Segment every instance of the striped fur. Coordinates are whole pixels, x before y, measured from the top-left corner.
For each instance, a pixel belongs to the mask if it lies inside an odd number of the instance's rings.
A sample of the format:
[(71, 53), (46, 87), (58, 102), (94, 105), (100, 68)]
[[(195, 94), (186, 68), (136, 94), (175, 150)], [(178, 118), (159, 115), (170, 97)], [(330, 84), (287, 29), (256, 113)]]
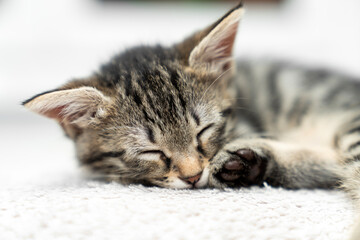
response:
[(231, 54), (239, 20), (243, 11), (241, 3), (215, 23), (172, 47), (146, 46), (134, 48), (114, 57), (90, 78), (74, 80), (55, 90), (38, 95), (24, 102), (25, 107), (58, 121), (68, 135), (75, 143), (79, 160), (83, 166), (93, 171), (99, 177), (127, 184), (136, 183), (174, 188), (233, 187), (268, 184), (292, 189), (303, 188), (343, 188), (360, 204), (360, 80), (322, 69), (310, 69), (286, 63), (263, 61), (233, 61)]

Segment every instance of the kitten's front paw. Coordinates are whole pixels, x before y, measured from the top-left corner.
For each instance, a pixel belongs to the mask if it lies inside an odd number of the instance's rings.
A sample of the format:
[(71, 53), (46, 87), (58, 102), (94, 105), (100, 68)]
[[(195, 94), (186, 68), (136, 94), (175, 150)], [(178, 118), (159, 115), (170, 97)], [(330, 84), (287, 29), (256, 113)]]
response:
[(252, 185), (261, 185), (263, 181), (266, 169), (267, 163), (267, 159), (261, 156), (254, 151), (248, 148), (241, 148), (235, 151), (225, 151), (218, 155), (214, 158), (212, 179), (209, 180), (210, 184), (216, 187), (244, 187)]

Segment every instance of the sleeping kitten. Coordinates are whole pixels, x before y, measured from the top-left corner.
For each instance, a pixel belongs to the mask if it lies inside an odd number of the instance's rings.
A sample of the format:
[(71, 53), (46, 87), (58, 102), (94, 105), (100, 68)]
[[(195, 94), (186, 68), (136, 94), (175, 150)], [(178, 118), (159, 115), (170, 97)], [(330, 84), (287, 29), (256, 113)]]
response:
[(292, 189), (303, 188), (323, 188), (344, 187), (360, 204), (360, 81), (322, 70), (310, 70), (282, 63), (240, 61), (235, 63), (232, 58), (232, 48), (243, 9), (241, 3), (213, 24), (170, 48), (159, 46), (133, 48), (115, 57), (98, 72), (87, 78), (74, 80), (53, 91), (42, 93), (24, 102), (24, 107), (58, 121), (66, 133), (75, 143), (78, 157), (82, 165), (87, 167), (100, 176), (126, 184), (137, 183), (171, 188), (234, 187), (268, 184)]

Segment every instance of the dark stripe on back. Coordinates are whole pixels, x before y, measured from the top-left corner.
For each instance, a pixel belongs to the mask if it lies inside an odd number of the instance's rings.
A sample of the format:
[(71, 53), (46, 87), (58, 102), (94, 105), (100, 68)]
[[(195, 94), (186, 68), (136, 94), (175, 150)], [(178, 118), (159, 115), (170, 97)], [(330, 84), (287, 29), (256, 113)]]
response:
[(297, 125), (300, 125), (307, 112), (308, 112), (311, 105), (310, 101), (301, 98), (297, 98), (294, 103), (290, 110), (287, 112), (286, 117), (289, 120), (287, 121), (293, 122)]
[(330, 75), (330, 72), (325, 69), (303, 69), (305, 68), (298, 67), (301, 72), (302, 70), (303, 74), (302, 78), (307, 80), (303, 81), (302, 81), (304, 88), (308, 90), (311, 90), (318, 86), (323, 87), (328, 83), (328, 79)]
[(360, 146), (360, 141), (357, 142), (351, 145), (348, 149), (349, 152), (354, 150), (355, 149)]
[(336, 85), (332, 87), (327, 93), (324, 97), (323, 100), (324, 103), (329, 104), (333, 102), (337, 97), (340, 92), (344, 90), (343, 89), (340, 85)]
[(279, 90), (278, 81), (278, 76), (281, 70), (282, 69), (278, 66), (274, 66), (276, 67), (271, 67), (271, 69), (268, 73), (267, 77), (268, 89), (268, 93), (271, 95), (269, 96), (270, 102), (269, 100), (270, 109), (269, 109), (273, 114), (273, 120), (275, 120), (278, 118), (281, 107), (281, 95)]
[[(238, 66), (239, 70), (244, 76), (244, 80), (246, 80), (249, 86), (250, 92), (249, 96), (248, 103), (245, 104), (245, 102), (238, 99), (236, 106), (232, 109), (236, 111), (236, 116), (240, 121), (244, 121), (248, 124), (255, 128), (257, 132), (263, 132), (264, 130), (262, 119), (259, 115), (258, 111), (253, 111), (253, 109), (257, 109), (257, 105), (263, 105), (263, 103), (259, 103), (259, 99), (255, 96), (258, 96), (258, 88), (256, 79), (254, 75), (253, 69), (251, 67), (248, 62), (241, 62)], [(245, 97), (244, 93), (240, 93), (244, 90), (238, 89), (240, 97)], [(235, 110), (238, 108), (240, 110)]]
[(360, 126), (353, 128), (348, 131), (345, 135), (348, 134), (352, 134), (356, 132), (360, 132)]
[(360, 116), (356, 116), (358, 117), (354, 117), (350, 122), (350, 123), (354, 123), (358, 121), (360, 121)]

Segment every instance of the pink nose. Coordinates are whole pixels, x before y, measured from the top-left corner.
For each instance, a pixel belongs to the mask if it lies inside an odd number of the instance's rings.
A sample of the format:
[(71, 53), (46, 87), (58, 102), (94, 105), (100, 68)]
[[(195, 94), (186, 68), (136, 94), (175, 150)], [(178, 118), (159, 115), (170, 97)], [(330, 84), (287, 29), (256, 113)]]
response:
[(200, 172), (200, 173), (194, 176), (190, 177), (185, 177), (187, 178), (180, 177), (181, 180), (185, 181), (185, 182), (193, 185), (198, 182), (202, 174), (202, 172)]

